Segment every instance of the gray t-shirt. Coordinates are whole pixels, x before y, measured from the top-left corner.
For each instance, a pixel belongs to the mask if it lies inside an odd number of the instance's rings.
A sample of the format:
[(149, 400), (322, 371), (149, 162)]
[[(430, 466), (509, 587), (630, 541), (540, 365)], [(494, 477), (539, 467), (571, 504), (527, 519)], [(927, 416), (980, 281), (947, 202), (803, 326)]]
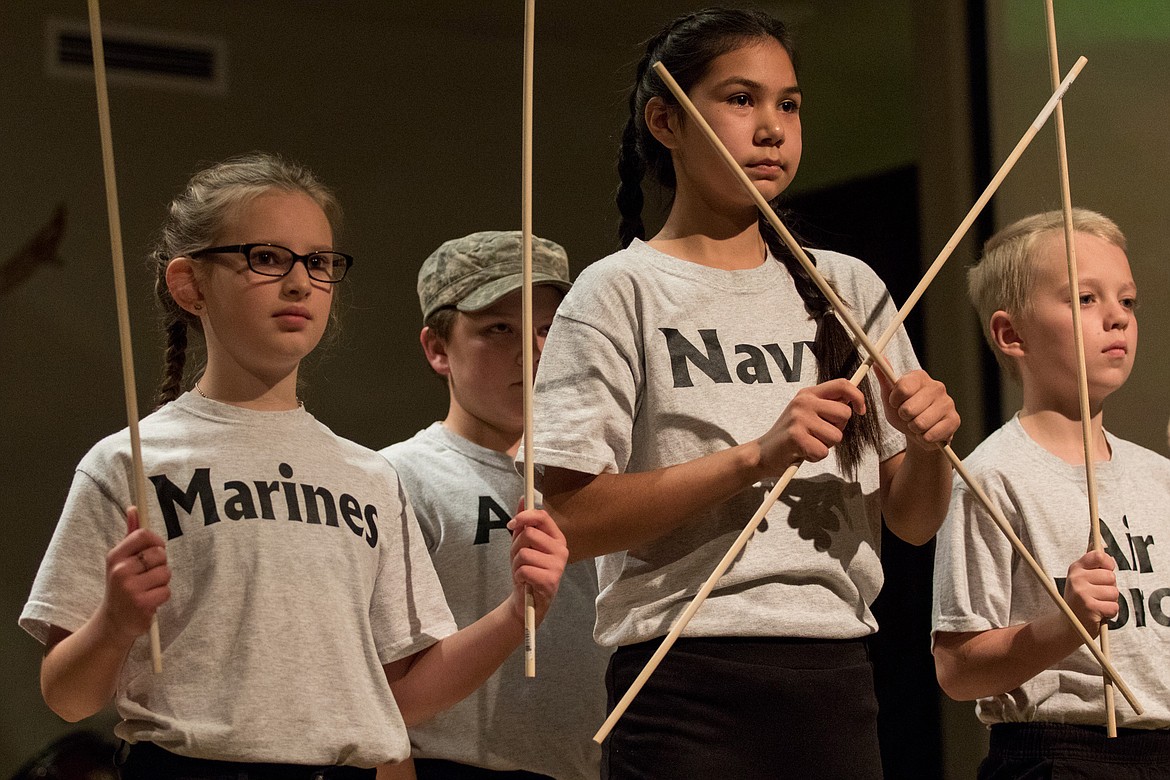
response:
[[(591, 640), (598, 584), (593, 559), (568, 565), (554, 602), (537, 635), (537, 678), (524, 678), (523, 651), (518, 649), (474, 694), (434, 719), (409, 730), (416, 757), (445, 759), (495, 770), (526, 770), (566, 780), (598, 777), (601, 749), (589, 738), (605, 717), (604, 675), (609, 653)], [(382, 450), (405, 483), (449, 604), (460, 628), (469, 625), (503, 601), (511, 591), (511, 536), (506, 526), (523, 496), (523, 480), (515, 473), (510, 456), (472, 443), (437, 422), (410, 439)]]
[[(554, 466), (591, 474), (642, 472), (685, 462), (757, 438), (768, 430), (800, 388), (817, 384), (817, 366), (811, 350), (816, 331), (785, 267), (772, 259), (751, 270), (724, 271), (673, 258), (639, 242), (586, 268), (559, 308), (542, 354), (536, 384), (535, 461), (542, 467)], [(841, 475), (834, 456), (804, 466), (686, 629), (688, 636), (770, 636), (856, 638), (877, 630), (869, 606), (881, 588), (879, 462), (904, 449), (905, 441), (878, 408), (869, 410), (881, 418), (881, 452), (865, 454), (855, 480)], [(605, 645), (625, 645), (665, 635), (760, 504), (769, 486), (755, 485), (648, 545), (600, 558), (597, 641)], [(895, 310), (880, 279), (858, 259), (818, 250), (819, 267), (876, 339)], [(900, 374), (918, 367), (907, 338), (901, 330), (885, 352)]]
[[(121, 719), (116, 735), (133, 742), (150, 741), (181, 755), (224, 760), (370, 766), (408, 756), (407, 733), (381, 666), (419, 651), (456, 630), (422, 538), (395, 473), (377, 453), (340, 438), (303, 410), (258, 413), (187, 394), (141, 421), (140, 430), (152, 527), (167, 540), (172, 596), (158, 611), (164, 672), (152, 673), (147, 635), (137, 639), (120, 674), (115, 700)], [(79, 464), (68, 499), (19, 623), (43, 643), (51, 625), (74, 632), (98, 609), (105, 589), (105, 554), (126, 536), (125, 508), (132, 503), (132, 470), (127, 430), (101, 440)]]
[[(1170, 518), (1170, 461), (1154, 452), (1106, 433), (1112, 460), (1095, 463), (1101, 531), (1106, 550), (1116, 561), (1121, 613), (1110, 625), (1111, 661), (1147, 711), (1137, 717), (1121, 696), (1116, 696), (1118, 726), (1141, 728), (1170, 728)], [(1034, 557), (1062, 590), (1069, 566), (1089, 548), (1085, 467), (1064, 462), (1030, 439), (1016, 417), (992, 434), (964, 461)], [(1056, 609), (1054, 604), (965, 485), (956, 478), (948, 516), (937, 538), (934, 587), (934, 632), (973, 632), (1024, 624)], [(1101, 669), (1086, 648), (1082, 647), (1013, 691), (977, 700), (977, 714), (984, 724), (1037, 721), (1101, 725), (1104, 721)]]

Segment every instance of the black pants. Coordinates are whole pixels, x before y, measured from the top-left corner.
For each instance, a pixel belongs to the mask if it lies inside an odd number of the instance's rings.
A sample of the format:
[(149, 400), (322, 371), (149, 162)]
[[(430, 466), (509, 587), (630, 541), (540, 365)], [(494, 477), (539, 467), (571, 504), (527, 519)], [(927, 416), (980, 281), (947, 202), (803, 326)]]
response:
[[(679, 778), (736, 778), (740, 780), (787, 778), (836, 780), (882, 778), (872, 669), (864, 640), (828, 641), (774, 638), (682, 638), (675, 644), (603, 744), (602, 777), (611, 780)], [(662, 640), (617, 648), (606, 672), (611, 711)]]
[(979, 767), (978, 778), (984, 780), (1170, 780), (1170, 730), (1119, 729), (1117, 738), (1107, 738), (1104, 727), (1049, 723), (1015, 723), (992, 725), (989, 753)]
[(510, 771), (492, 770), (440, 759), (414, 759), (417, 780), (550, 780), (544, 775), (520, 770)]
[(130, 744), (119, 764), (121, 780), (222, 780), (374, 780), (377, 770), (352, 767), (318, 767), (290, 764), (231, 762), (191, 758), (172, 753), (149, 742)]

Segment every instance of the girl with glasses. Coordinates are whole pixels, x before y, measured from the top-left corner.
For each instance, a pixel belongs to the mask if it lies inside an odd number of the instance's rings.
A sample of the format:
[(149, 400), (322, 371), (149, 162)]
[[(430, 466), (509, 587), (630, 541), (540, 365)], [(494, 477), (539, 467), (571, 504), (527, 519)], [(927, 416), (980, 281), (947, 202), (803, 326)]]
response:
[[(405, 726), (425, 719), (471, 693), (523, 639), (523, 585), (532, 585), (541, 618), (557, 588), (567, 555), (563, 537), (544, 512), (525, 511), (512, 520), (512, 594), (479, 622), (457, 632), (398, 476), (381, 456), (335, 435), (299, 404), (296, 387), (300, 362), (319, 344), (332, 313), (335, 286), (350, 264), (333, 246), (340, 211), (332, 194), (306, 169), (267, 154), (233, 159), (198, 173), (171, 206), (155, 257), (157, 293), (166, 317), (167, 349), (159, 409), (143, 420), (140, 429), (150, 509), (159, 533), (137, 528), (127, 430), (99, 442), (83, 459), (20, 623), (46, 646), (41, 675), (45, 700), (63, 719), (78, 721), (114, 700), (122, 719), (115, 732), (129, 744), (122, 757), (123, 778), (370, 777), (382, 762), (402, 760), (410, 753)], [(181, 392), (189, 331), (194, 329), (206, 346), (206, 365), (191, 391)], [(158, 618), (164, 662), (162, 674), (152, 673), (147, 634), (153, 616)]]

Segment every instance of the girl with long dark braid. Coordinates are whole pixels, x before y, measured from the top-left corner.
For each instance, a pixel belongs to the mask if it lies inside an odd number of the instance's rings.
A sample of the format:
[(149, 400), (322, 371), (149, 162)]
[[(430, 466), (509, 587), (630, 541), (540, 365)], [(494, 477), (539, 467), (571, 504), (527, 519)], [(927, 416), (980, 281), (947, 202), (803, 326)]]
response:
[[(546, 507), (566, 534), (573, 557), (601, 555), (596, 639), (616, 648), (607, 677), (611, 706), (619, 699), (760, 503), (768, 486), (795, 461), (807, 463), (607, 739), (603, 766), (609, 777), (879, 778), (875, 699), (865, 640), (877, 627), (869, 607), (882, 585), (879, 546), (882, 517), (895, 534), (915, 544), (931, 539), (943, 518), (950, 492), (950, 467), (935, 445), (950, 438), (960, 422), (944, 386), (920, 370), (904, 331), (891, 342), (886, 355), (903, 378), (861, 390), (846, 380), (860, 359), (827, 302), (775, 235), (715, 151), (649, 67), (658, 60), (668, 67), (763, 195), (774, 202), (793, 179), (801, 153), (800, 91), (786, 28), (764, 13), (713, 9), (677, 19), (650, 41), (638, 70), (618, 161), (622, 250), (586, 269), (559, 309), (540, 360), (533, 445)], [(876, 337), (895, 313), (882, 282), (861, 261), (829, 251), (815, 251), (819, 269)], [(642, 182), (647, 175), (671, 196), (669, 213), (659, 233), (644, 241)]]

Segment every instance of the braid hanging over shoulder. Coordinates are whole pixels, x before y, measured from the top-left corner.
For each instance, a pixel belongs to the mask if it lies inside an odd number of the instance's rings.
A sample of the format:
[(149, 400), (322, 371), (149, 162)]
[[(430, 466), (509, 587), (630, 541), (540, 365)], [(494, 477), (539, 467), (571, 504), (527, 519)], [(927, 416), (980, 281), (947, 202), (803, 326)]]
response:
[[(759, 228), (771, 254), (787, 269), (810, 317), (817, 322), (813, 351), (818, 367), (818, 383), (844, 377), (851, 377), (861, 364), (862, 360), (847, 331), (833, 311), (830, 302), (776, 232), (769, 221), (760, 215)], [(848, 476), (855, 476), (857, 467), (865, 450), (871, 447), (876, 451), (880, 441), (879, 416), (881, 408), (876, 404), (871, 382), (867, 375), (859, 387), (865, 397), (867, 415), (852, 415), (845, 428), (843, 441), (834, 448), (839, 468)]]

